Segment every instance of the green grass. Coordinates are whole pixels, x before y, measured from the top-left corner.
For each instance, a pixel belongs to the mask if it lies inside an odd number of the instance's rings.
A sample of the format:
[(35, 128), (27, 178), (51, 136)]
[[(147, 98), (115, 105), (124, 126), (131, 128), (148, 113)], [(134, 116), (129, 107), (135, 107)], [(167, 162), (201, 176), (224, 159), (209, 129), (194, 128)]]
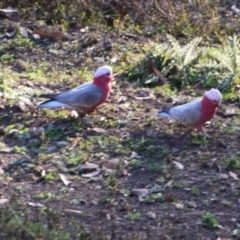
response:
[[(148, 106), (151, 111), (163, 104), (159, 101), (170, 99), (173, 95), (178, 97), (179, 90), (186, 90), (184, 94), (192, 98), (200, 95), (206, 89), (216, 87), (223, 91), (224, 105), (227, 101), (239, 101), (239, 40), (235, 34), (239, 32), (239, 16), (222, 16), (222, 7), (230, 8), (224, 1), (182, 1), (182, 4), (177, 6), (176, 1), (166, 1), (166, 6), (159, 6), (158, 1), (146, 3), (138, 2), (133, 6), (127, 1), (117, 1), (114, 5), (101, 1), (97, 5), (90, 1), (76, 0), (66, 5), (61, 1), (29, 1), (27, 6), (24, 1), (15, 3), (23, 19), (33, 20), (32, 12), (36, 9), (37, 20), (34, 23), (53, 23), (45, 27), (72, 32), (73, 30), (85, 36), (81, 41), (78, 35), (73, 40), (37, 41), (20, 35), (0, 44), (0, 91), (6, 95), (1, 100), (5, 107), (13, 106), (21, 101), (20, 97), (25, 97), (38, 102), (38, 95), (53, 90), (57, 92), (77, 86), (81, 83), (92, 80), (93, 72), (99, 64), (111, 64), (115, 73), (120, 71), (113, 85), (113, 93), (109, 102), (98, 111), (82, 119), (65, 119), (68, 111), (63, 110), (39, 110), (38, 113), (33, 105), (26, 113), (15, 114), (11, 112), (0, 116), (0, 123), (4, 126), (1, 147), (13, 148), (10, 154), (6, 154), (0, 163), (10, 167), (0, 177), (11, 191), (11, 184), (14, 184), (11, 202), (0, 208), (0, 239), (68, 239), (90, 240), (90, 239), (114, 239), (114, 235), (118, 234), (118, 226), (114, 226), (114, 219), (126, 221), (126, 224), (133, 222), (137, 224), (145, 219), (145, 211), (163, 211), (164, 213), (155, 221), (146, 221), (145, 228), (150, 231), (149, 236), (121, 236), (121, 239), (159, 239), (155, 232), (152, 233), (147, 222), (152, 223), (156, 229), (164, 228), (167, 233), (163, 238), (174, 239), (174, 232), (182, 218), (169, 216), (175, 205), (168, 203), (178, 199), (185, 206), (189, 199), (184, 199), (186, 190), (186, 197), (202, 198), (206, 186), (212, 194), (219, 196), (226, 190), (221, 188), (232, 183), (231, 176), (226, 181), (218, 176), (220, 170), (227, 174), (230, 170), (239, 175), (239, 155), (234, 147), (229, 146), (220, 159), (217, 153), (223, 150), (215, 145), (224, 131), (223, 140), (228, 141), (228, 137), (236, 137), (239, 121), (236, 117), (227, 127), (213, 126), (221, 130), (216, 133), (216, 141), (203, 138), (199, 133), (192, 135), (183, 140), (186, 145), (183, 147), (181, 142), (174, 140), (175, 129), (155, 120), (151, 113), (146, 113), (143, 105), (150, 101)], [(84, 179), (75, 167), (88, 161), (98, 164), (102, 174), (94, 178)], [(214, 230), (219, 224), (214, 213), (207, 212), (192, 219), (194, 223), (202, 221), (202, 227)], [(151, 188), (156, 182), (161, 186), (142, 200), (131, 196), (132, 188)], [(138, 87), (150, 87), (157, 99), (136, 101)], [(94, 50), (95, 44), (112, 37), (112, 51)], [(11, 69), (16, 59), (31, 52), (22, 59), (28, 66), (26, 70)], [(81, 222), (92, 222), (91, 216), (103, 222), (99, 225), (102, 229), (89, 228), (89, 226), (81, 226)], [(159, 77), (148, 69), (154, 68), (161, 72), (169, 81), (163, 86), (159, 84)], [(209, 173), (216, 175), (197, 186), (195, 181), (197, 173), (199, 178)], [(129, 104), (127, 110), (117, 109), (123, 106), (121, 103), (116, 103), (120, 95), (127, 95), (126, 103)], [(33, 136), (29, 128), (43, 126), (45, 131), (38, 136)], [(58, 173), (61, 170), (73, 184), (65, 186), (60, 179)], [(235, 205), (231, 198), (218, 201), (225, 208), (230, 208)], [(214, 200), (205, 198), (195, 202), (211, 208)], [(170, 165), (173, 157), (184, 165), (184, 171)], [(72, 216), (64, 211), (65, 204), (79, 211)], [(229, 195), (233, 198), (239, 198), (239, 191), (233, 187)], [(41, 191), (28, 191), (28, 183), (41, 188)], [(118, 209), (129, 201), (132, 209), (121, 211)], [(123, 82), (129, 81), (134, 86), (124, 89), (120, 87)], [(5, 0), (0, 3), (1, 8), (11, 5), (11, 0)], [(32, 200), (43, 205), (42, 207), (34, 207), (27, 204)], [(107, 132), (102, 134), (92, 131), (94, 127), (101, 128)], [(50, 146), (56, 146), (56, 151), (50, 153), (47, 151)], [(5, 20), (3, 30), (5, 31), (11, 23)], [(59, 141), (66, 141), (67, 145), (60, 147), (57, 144)], [(198, 91), (191, 87), (199, 83), (202, 84)], [(13, 128), (18, 130), (12, 137), (8, 135)], [(72, 23), (81, 23), (76, 29), (71, 28)], [(79, 30), (88, 27), (90, 30), (83, 34)], [(98, 62), (95, 57), (104, 57), (104, 62)], [(148, 136), (149, 129), (158, 136)], [(211, 166), (211, 160), (216, 158), (219, 161)], [(89, 197), (84, 193), (88, 191), (94, 195)], [(111, 166), (104, 168), (104, 163), (108, 163)], [(130, 159), (133, 152), (138, 154)], [(132, 121), (131, 117), (136, 117), (136, 122)], [(78, 198), (86, 196), (88, 200)], [(219, 185), (224, 180), (227, 184)], [(211, 147), (218, 150), (211, 151)], [(120, 132), (125, 134), (122, 138)]]

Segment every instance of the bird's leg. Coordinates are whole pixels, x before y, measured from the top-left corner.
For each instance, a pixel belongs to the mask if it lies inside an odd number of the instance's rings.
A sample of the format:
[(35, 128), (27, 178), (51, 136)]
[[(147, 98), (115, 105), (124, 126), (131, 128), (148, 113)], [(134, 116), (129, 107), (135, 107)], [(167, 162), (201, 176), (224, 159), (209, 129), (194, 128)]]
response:
[(186, 131), (179, 139), (181, 139), (185, 137), (186, 135), (191, 134), (189, 133), (193, 130), (192, 129), (191, 127), (188, 127)]
[(78, 117), (81, 118), (85, 117), (85, 115), (89, 112), (85, 109), (81, 109), (80, 111), (77, 111)]
[(201, 127), (197, 129), (201, 132), (202, 132), (202, 133), (205, 137), (210, 139), (212, 137), (208, 135), (202, 125)]
[(75, 118), (79, 117), (79, 115), (77, 111), (73, 110), (71, 110), (70, 115), (71, 117)]

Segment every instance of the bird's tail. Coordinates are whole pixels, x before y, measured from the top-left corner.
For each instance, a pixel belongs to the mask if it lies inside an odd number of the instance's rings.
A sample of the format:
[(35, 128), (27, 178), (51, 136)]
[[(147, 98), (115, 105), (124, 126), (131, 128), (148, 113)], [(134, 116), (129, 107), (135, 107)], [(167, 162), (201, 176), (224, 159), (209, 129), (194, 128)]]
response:
[(37, 108), (55, 108), (68, 107), (67, 105), (59, 102), (55, 100), (51, 100), (43, 102), (37, 106), (39, 107)]
[(37, 97), (45, 98), (54, 99), (56, 98), (58, 94), (53, 94), (49, 93), (51, 94), (42, 94)]
[(163, 106), (161, 110), (161, 112), (160, 110), (157, 114), (158, 117), (162, 117), (166, 118), (170, 117), (170, 116), (169, 112), (171, 108), (164, 106)]

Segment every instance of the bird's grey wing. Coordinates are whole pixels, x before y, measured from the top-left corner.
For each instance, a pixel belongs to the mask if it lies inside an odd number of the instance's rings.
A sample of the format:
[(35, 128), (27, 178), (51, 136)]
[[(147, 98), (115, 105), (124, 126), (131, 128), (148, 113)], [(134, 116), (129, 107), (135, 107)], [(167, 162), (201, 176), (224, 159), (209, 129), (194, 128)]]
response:
[(86, 86), (80, 86), (71, 90), (64, 92), (58, 95), (57, 98), (58, 101), (69, 105), (75, 108), (89, 108), (97, 104), (101, 99), (103, 95), (103, 93), (101, 89), (91, 84), (87, 84)]
[(171, 117), (189, 125), (197, 123), (201, 116), (201, 109), (202, 111), (201, 103), (201, 99), (198, 99), (183, 105), (171, 108), (170, 113)]

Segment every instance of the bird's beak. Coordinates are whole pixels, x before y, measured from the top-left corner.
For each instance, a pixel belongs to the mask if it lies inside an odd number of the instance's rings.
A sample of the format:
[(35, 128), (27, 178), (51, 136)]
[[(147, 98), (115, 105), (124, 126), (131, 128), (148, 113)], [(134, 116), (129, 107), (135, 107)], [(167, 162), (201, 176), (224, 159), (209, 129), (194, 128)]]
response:
[(217, 107), (220, 108), (221, 104), (221, 102), (219, 102), (218, 104), (217, 102)]

